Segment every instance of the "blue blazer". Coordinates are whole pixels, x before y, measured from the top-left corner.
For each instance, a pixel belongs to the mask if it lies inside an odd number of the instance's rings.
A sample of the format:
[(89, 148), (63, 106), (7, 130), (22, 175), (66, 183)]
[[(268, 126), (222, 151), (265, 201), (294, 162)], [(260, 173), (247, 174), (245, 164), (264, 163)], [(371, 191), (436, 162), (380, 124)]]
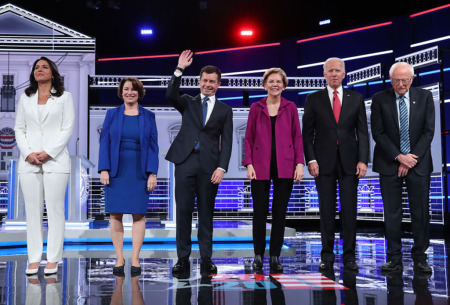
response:
[[(103, 170), (108, 170), (111, 178), (117, 176), (119, 161), (119, 154), (125, 106), (121, 106), (107, 110), (100, 137), (100, 142), (98, 168), (99, 173)], [(158, 157), (159, 151), (157, 136), (157, 128), (154, 113), (145, 109), (139, 105), (139, 126), (141, 153), (141, 168), (143, 176), (147, 178), (150, 173), (157, 174), (159, 163)]]

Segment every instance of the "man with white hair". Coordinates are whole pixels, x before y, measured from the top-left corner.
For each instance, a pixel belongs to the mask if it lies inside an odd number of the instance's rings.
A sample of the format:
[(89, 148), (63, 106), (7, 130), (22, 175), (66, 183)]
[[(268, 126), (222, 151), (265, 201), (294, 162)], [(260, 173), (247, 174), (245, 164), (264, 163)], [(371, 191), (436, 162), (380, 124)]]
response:
[(339, 193), (341, 209), (340, 217), (342, 224), (342, 260), (345, 270), (354, 272), (358, 271), (355, 254), (356, 240), (357, 188), (359, 179), (365, 176), (369, 157), (369, 144), (367, 120), (364, 100), (362, 95), (354, 91), (343, 88), (342, 82), (345, 77), (345, 64), (341, 59), (333, 57), (326, 60), (324, 67), (324, 76), (327, 82), (327, 87), (307, 96), (304, 110), (302, 131), (305, 157), (309, 172), (315, 179), (319, 200), (320, 224), (322, 246), (321, 259), (318, 270), (326, 274), (334, 273), (335, 222), (337, 199), (337, 180), (339, 184)]
[(373, 98), (371, 108), (371, 120), (372, 134), (376, 144), (374, 153), (373, 170), (380, 174), (380, 187), (383, 201), (387, 247), (387, 262), (380, 267), (383, 273), (403, 271), (401, 238), (402, 232), (402, 190), (404, 181), (408, 192), (409, 207), (411, 216), (411, 226), (414, 242), (411, 252), (411, 256), (414, 262), (414, 272), (419, 273), (431, 274), (432, 270), (427, 262), (427, 256), (425, 252), (429, 245), (429, 204), (430, 176), (433, 170), (431, 151), (431, 143), (434, 135), (435, 123), (435, 113), (433, 97), (430, 91), (422, 89), (411, 87), (414, 76), (414, 68), (407, 63), (399, 62), (392, 65), (389, 73), (393, 88), (377, 93)]

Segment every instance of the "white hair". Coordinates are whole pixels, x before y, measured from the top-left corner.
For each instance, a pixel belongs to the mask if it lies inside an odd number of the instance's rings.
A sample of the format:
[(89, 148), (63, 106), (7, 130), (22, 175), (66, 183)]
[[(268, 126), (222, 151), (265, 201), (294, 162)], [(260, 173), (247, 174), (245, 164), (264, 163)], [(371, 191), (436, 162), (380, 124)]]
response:
[(324, 72), (326, 72), (326, 68), (327, 64), (331, 61), (340, 61), (342, 65), (343, 69), (344, 72), (345, 70), (345, 62), (341, 59), (337, 57), (332, 57), (330, 58), (329, 58), (324, 62), (323, 67)]
[(391, 67), (389, 71), (389, 76), (392, 78), (393, 73), (396, 68), (402, 66), (408, 67), (410, 71), (411, 75), (411, 77), (414, 76), (414, 70), (413, 66), (408, 63), (404, 62), (395, 62)]

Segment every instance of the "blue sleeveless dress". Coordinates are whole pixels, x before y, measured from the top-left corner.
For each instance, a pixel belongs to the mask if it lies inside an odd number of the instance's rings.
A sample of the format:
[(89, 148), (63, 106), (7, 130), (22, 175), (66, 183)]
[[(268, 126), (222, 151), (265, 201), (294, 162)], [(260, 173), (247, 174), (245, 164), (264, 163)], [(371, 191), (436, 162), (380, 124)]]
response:
[(146, 214), (149, 200), (149, 193), (147, 190), (147, 179), (143, 176), (141, 168), (141, 151), (139, 135), (139, 125), (138, 116), (131, 116), (125, 115), (123, 123), (120, 147), (118, 172), (116, 177), (110, 177), (110, 185), (105, 187), (105, 212), (112, 213), (137, 214)]

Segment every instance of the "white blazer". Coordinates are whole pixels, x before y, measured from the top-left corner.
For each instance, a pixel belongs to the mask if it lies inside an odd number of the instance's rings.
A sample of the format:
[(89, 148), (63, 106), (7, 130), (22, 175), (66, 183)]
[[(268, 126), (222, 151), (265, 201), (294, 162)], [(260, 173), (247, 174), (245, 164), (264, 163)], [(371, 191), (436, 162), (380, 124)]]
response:
[[(16, 116), (15, 127), (15, 135), (17, 144), (20, 151), (20, 157), (18, 167), (18, 173), (25, 173), (38, 172), (42, 168), (43, 172), (60, 173), (70, 173), (70, 159), (67, 144), (72, 134), (74, 123), (74, 112), (73, 99), (70, 92), (65, 91), (61, 97), (51, 96), (48, 100), (42, 115), (41, 120), (38, 111), (38, 92), (29, 97), (25, 93), (21, 96)], [(40, 152), (44, 151), (52, 157), (41, 165), (34, 165), (27, 162), (26, 159), (29, 154), (33, 152)]]

